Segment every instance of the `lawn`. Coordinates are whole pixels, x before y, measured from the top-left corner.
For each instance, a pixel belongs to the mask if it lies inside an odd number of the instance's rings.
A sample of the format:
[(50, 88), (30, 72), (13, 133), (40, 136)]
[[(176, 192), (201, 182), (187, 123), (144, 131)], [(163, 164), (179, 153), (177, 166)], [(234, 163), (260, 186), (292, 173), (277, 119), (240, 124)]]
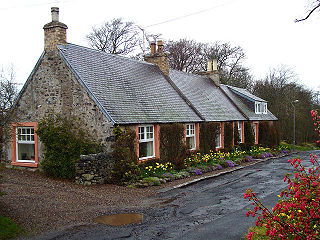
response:
[(11, 239), (15, 238), (19, 236), (25, 232), (24, 229), (20, 228), (17, 224), (10, 219), (6, 217), (0, 215), (0, 239), (3, 240), (7, 239)]

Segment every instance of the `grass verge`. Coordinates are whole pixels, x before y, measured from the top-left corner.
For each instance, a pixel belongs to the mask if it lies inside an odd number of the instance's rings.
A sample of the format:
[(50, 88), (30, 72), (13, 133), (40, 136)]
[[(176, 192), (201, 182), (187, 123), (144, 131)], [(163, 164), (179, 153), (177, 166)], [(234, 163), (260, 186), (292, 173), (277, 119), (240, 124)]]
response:
[[(267, 236), (266, 235), (266, 227), (254, 226), (250, 228), (249, 227), (248, 233), (252, 232), (254, 233), (252, 237), (252, 240), (264, 240), (271, 239)], [(246, 234), (245, 239), (247, 239), (247, 235)]]
[(16, 238), (21, 235), (25, 233), (25, 230), (18, 226), (15, 222), (8, 218), (0, 215), (0, 239), (3, 240)]

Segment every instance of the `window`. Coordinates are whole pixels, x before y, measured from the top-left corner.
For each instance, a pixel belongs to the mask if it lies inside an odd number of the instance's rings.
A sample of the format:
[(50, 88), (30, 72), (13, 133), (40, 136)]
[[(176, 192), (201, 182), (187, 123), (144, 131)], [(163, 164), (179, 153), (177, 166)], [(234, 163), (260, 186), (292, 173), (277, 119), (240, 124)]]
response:
[(263, 103), (263, 113), (266, 114), (267, 114), (267, 103)]
[(242, 122), (238, 121), (237, 124), (238, 131), (240, 139), (240, 143), (243, 143), (242, 128)]
[(195, 124), (186, 124), (186, 143), (189, 149), (194, 150), (196, 148), (195, 133)]
[(154, 154), (154, 127), (151, 125), (147, 126), (139, 126), (139, 159), (143, 159), (152, 157), (156, 156)]
[(17, 154), (17, 162), (35, 162), (35, 149), (34, 132), (34, 128), (32, 127), (17, 127), (16, 130), (16, 134), (17, 150), (16, 148)]
[(12, 153), (12, 165), (32, 167), (37, 167), (38, 163), (38, 148), (36, 130), (36, 123), (30, 122), (26, 123), (15, 123), (11, 125), (12, 131), (12, 145), (11, 149)]
[(218, 132), (216, 136), (216, 148), (221, 148), (222, 147), (221, 138), (222, 140), (221, 135), (221, 123), (219, 128), (218, 126)]
[(258, 114), (267, 114), (267, 103), (265, 102), (255, 102), (255, 113)]

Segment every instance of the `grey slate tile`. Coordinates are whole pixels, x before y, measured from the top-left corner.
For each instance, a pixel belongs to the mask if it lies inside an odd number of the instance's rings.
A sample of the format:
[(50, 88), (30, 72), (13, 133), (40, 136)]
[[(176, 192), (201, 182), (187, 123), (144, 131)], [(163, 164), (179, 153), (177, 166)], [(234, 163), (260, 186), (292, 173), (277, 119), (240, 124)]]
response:
[(217, 86), (213, 82), (209, 77), (203, 76), (198, 75), (179, 71), (170, 69), (170, 77), (172, 80), (182, 92), (204, 117), (206, 121), (242, 121), (246, 119)]
[[(222, 85), (220, 85), (222, 89), (229, 97), (242, 111), (251, 121), (273, 121), (278, 120), (268, 109), (267, 114), (257, 114), (253, 111), (242, 101), (240, 97), (237, 96), (232, 90), (233, 87), (226, 85), (220, 84)], [(255, 96), (251, 94), (251, 95), (255, 97), (257, 101), (261, 101), (261, 99), (264, 103), (266, 101), (262, 99)], [(247, 90), (243, 89), (242, 88), (243, 93), (247, 92)]]
[(149, 63), (135, 60), (125, 57), (110, 54), (84, 47), (71, 44), (64, 46), (59, 46), (60, 52), (68, 62), (72, 68), (86, 85), (107, 112), (114, 120), (118, 124), (145, 123), (180, 122), (195, 122), (202, 121), (192, 108), (189, 107), (165, 78), (157, 66)]

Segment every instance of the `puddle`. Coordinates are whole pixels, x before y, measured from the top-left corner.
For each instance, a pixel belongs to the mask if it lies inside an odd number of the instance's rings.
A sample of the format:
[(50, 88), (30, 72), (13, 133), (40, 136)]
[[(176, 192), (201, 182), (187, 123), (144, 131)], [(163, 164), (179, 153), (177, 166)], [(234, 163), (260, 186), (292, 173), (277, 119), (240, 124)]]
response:
[(94, 219), (95, 222), (112, 226), (121, 226), (134, 223), (141, 223), (143, 219), (143, 218), (142, 214), (136, 213), (126, 213), (122, 214), (106, 215), (100, 216)]

